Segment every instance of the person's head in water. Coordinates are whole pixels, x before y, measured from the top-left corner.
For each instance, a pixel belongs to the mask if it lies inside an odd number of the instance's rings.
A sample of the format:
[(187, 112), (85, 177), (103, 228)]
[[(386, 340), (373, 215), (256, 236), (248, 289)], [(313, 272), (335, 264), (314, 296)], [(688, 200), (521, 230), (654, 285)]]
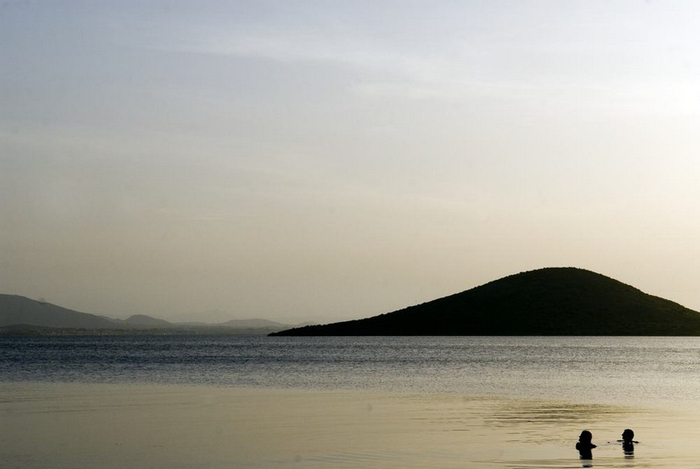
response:
[(589, 430), (585, 430), (581, 432), (579, 437), (579, 441), (576, 445), (576, 448), (579, 452), (581, 459), (592, 459), (592, 449), (597, 447), (592, 442), (592, 434)]
[(633, 430), (629, 429), (625, 429), (622, 434), (622, 438), (623, 442), (627, 442), (629, 443), (633, 442), (634, 434)]
[(592, 438), (592, 434), (589, 430), (585, 430), (583, 431), (582, 431), (579, 437), (579, 443), (586, 444), (591, 444)]
[(624, 452), (626, 457), (633, 457), (634, 453), (634, 447), (637, 442), (633, 440), (634, 436), (634, 432), (630, 429), (625, 429), (622, 434), (622, 448)]

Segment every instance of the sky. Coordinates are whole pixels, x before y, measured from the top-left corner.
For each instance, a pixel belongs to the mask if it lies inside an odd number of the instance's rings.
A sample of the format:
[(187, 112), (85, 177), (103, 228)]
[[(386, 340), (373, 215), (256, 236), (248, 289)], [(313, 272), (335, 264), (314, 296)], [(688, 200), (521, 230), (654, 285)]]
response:
[(0, 1), (0, 291), (46, 301), (80, 311), (116, 317), (145, 314), (171, 320), (264, 318), (286, 322), (329, 322), (373, 316), (469, 289), (510, 274), (551, 266), (573, 266), (591, 270), (700, 311), (700, 89), (700, 3), (693, 1), (203, 1)]

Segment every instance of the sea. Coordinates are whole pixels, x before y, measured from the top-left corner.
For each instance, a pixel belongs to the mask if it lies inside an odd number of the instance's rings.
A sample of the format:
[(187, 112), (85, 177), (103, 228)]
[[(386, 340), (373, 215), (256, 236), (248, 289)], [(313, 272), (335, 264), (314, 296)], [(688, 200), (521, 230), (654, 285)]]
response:
[[(700, 456), (700, 338), (641, 337), (286, 337), (240, 336), (83, 336), (75, 337), (0, 337), (0, 454), (3, 467), (209, 467), (292, 468), (341, 467), (482, 467), (487, 468), (558, 467), (698, 467)], [(593, 431), (593, 457), (582, 459), (574, 447), (581, 430)], [(623, 452), (617, 440), (626, 427), (634, 429), (638, 443), (632, 455)]]

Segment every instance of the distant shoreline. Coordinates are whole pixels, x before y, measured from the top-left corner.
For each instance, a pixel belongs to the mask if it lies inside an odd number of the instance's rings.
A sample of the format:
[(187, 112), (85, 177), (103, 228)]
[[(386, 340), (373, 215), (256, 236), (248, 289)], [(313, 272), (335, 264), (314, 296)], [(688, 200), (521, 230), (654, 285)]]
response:
[(202, 335), (235, 336), (256, 335), (265, 336), (278, 330), (270, 328), (261, 328), (241, 329), (212, 326), (203, 326), (156, 328), (120, 328), (108, 329), (76, 328), (64, 327), (60, 328), (26, 325), (0, 326), (0, 337), (60, 337), (83, 336), (198, 336)]

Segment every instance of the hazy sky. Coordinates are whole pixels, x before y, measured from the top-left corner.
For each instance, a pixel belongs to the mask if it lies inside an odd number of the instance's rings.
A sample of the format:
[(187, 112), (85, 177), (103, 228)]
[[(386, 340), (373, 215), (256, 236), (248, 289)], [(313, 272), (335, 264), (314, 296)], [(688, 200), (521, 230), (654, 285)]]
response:
[(700, 3), (693, 1), (234, 1), (0, 1), (0, 291), (37, 298), (82, 311), (119, 317), (140, 313), (171, 319), (221, 312), (231, 318), (263, 317), (288, 322), (311, 320), (322, 322), (368, 317), (470, 288), (506, 275), (547, 266), (576, 266), (599, 272), (700, 311)]

